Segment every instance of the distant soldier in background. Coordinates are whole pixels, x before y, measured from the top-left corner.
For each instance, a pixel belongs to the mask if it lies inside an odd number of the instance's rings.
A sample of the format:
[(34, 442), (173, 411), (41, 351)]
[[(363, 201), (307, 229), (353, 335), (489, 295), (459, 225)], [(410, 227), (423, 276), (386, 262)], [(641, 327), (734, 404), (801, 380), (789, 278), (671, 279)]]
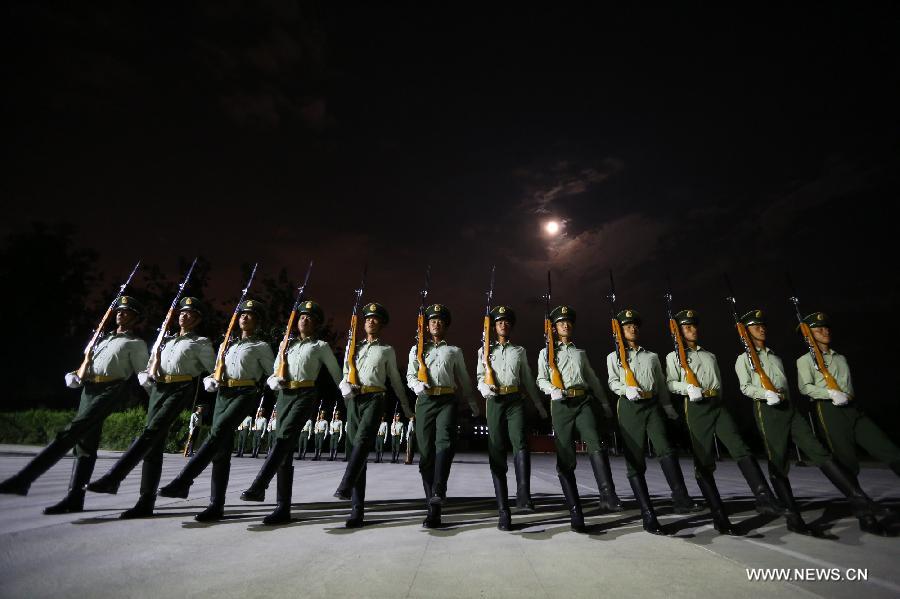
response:
[(186, 458), (194, 455), (194, 445), (198, 440), (202, 423), (203, 405), (198, 405), (195, 411), (191, 414), (189, 422), (188, 441), (186, 445), (184, 454)]
[(415, 426), (415, 415), (413, 412), (409, 418), (406, 429), (406, 455), (405, 464), (409, 465), (413, 464), (413, 458), (415, 454), (415, 442), (416, 440), (414, 424)]
[(341, 420), (339, 411), (335, 411), (333, 418), (330, 423), (330, 434), (331, 438), (330, 445), (330, 456), (329, 461), (333, 461), (336, 459), (340, 446), (340, 441), (342, 440), (344, 430), (343, 421)]
[(267, 422), (262, 409), (259, 409), (253, 424), (252, 430), (254, 435), (253, 438), (253, 448), (252, 457), (257, 458), (259, 453), (262, 439), (263, 434), (264, 435)]
[(386, 438), (388, 431), (388, 425), (383, 415), (382, 414), (375, 441), (375, 450), (376, 452), (375, 463), (381, 463)]
[(400, 414), (396, 413), (390, 428), (391, 438), (392, 456), (391, 463), (397, 463), (404, 435), (404, 427), (400, 419)]
[(236, 455), (236, 457), (243, 457), (244, 452), (247, 439), (253, 426), (253, 416), (248, 415), (237, 428), (238, 436), (238, 445)]

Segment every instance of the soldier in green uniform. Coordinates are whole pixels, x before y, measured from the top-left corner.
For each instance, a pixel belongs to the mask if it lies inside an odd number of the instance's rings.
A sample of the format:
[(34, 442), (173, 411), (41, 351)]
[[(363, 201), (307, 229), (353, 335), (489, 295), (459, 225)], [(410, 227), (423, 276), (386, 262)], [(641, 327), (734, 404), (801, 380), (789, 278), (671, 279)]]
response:
[(263, 410), (259, 409), (253, 424), (253, 446), (252, 457), (257, 459), (261, 446), (262, 438), (265, 432), (265, 428), (268, 420), (265, 418)]
[(308, 449), (310, 440), (313, 435), (314, 425), (313, 418), (315, 414), (311, 413), (309, 418), (303, 426), (299, 439), (299, 446), (296, 460), (304, 460)]
[(427, 371), (428, 383), (418, 381), (419, 364), (415, 345), (410, 349), (407, 372), (407, 384), (417, 396), (415, 411), (418, 430), (420, 458), (419, 467), (428, 508), (428, 514), (422, 525), (429, 529), (441, 526), (442, 505), (446, 499), (447, 483), (454, 453), (457, 434), (458, 395), (463, 395), (467, 399), (473, 414), (476, 418), (480, 413), (460, 348), (448, 345), (444, 338), (452, 319), (450, 310), (440, 304), (433, 304), (426, 308), (424, 316), (427, 322), (429, 340), (424, 343), (423, 357)]
[(406, 458), (403, 464), (412, 465), (415, 452), (416, 443), (415, 442), (415, 413), (409, 415), (405, 433), (407, 446), (406, 453)]
[(821, 353), (826, 369), (836, 381), (841, 390), (829, 389), (822, 372), (820, 372), (812, 355), (808, 351), (797, 360), (798, 380), (800, 392), (812, 400), (819, 425), (834, 457), (850, 474), (857, 476), (860, 469), (856, 448), (858, 443), (867, 453), (880, 461), (888, 464), (895, 474), (900, 475), (900, 448), (858, 407), (848, 363), (845, 357), (831, 349), (830, 321), (824, 313), (816, 312), (804, 318)]
[(243, 457), (246, 443), (248, 437), (252, 427), (253, 427), (253, 419), (249, 414), (238, 426), (237, 430), (238, 434), (238, 445), (236, 453), (236, 457)]
[(391, 438), (392, 456), (391, 463), (397, 463), (401, 448), (404, 432), (403, 424), (400, 420), (400, 413), (395, 413), (393, 421), (390, 428)]
[(238, 306), (240, 337), (229, 345), (224, 357), (224, 375), (221, 383), (211, 376), (204, 379), (204, 385), (207, 391), (218, 391), (215, 404), (211, 430), (205, 442), (174, 480), (159, 490), (159, 496), (175, 498), (187, 498), (195, 478), (212, 462), (210, 502), (207, 508), (195, 516), (195, 520), (203, 522), (219, 520), (224, 516), (225, 495), (229, 479), (235, 426), (246, 417), (252, 414), (259, 397), (258, 383), (272, 373), (274, 358), (272, 350), (268, 343), (255, 335), (264, 316), (262, 303), (248, 298)]
[(348, 410), (346, 434), (349, 440), (350, 454), (344, 475), (334, 494), (336, 498), (352, 501), (351, 514), (345, 524), (348, 529), (362, 526), (364, 515), (367, 458), (379, 424), (376, 418), (383, 413), (387, 380), (392, 388), (407, 415), (411, 414), (402, 377), (399, 372), (394, 348), (380, 340), (379, 336), (383, 326), (389, 322), (389, 314), (381, 304), (373, 302), (366, 305), (363, 312), (366, 339), (358, 343), (354, 359), (360, 385), (351, 385), (348, 380), (349, 364), (346, 358), (343, 369), (344, 377), (339, 386)]
[(319, 412), (318, 417), (314, 425), (315, 445), (315, 454), (312, 460), (316, 461), (320, 460), (321, 455), (325, 439), (328, 433), (328, 422), (325, 417), (325, 412), (323, 410)]
[(610, 472), (607, 455), (602, 451), (603, 445), (597, 425), (600, 411), (608, 418), (613, 415), (602, 386), (590, 363), (585, 350), (576, 348), (573, 342), (576, 313), (570, 306), (562, 305), (551, 310), (549, 317), (555, 329), (555, 361), (565, 387), (561, 389), (551, 384), (551, 374), (547, 347), (542, 348), (538, 356), (537, 387), (551, 398), (551, 414), (557, 458), (557, 473), (570, 515), (571, 528), (577, 532), (586, 531), (575, 475), (576, 463), (575, 439), (577, 434), (587, 445), (589, 456), (599, 491), (600, 508), (617, 512), (622, 509)]
[(182, 297), (178, 305), (179, 333), (165, 339), (160, 352), (158, 372), (154, 377), (145, 370), (137, 375), (142, 385), (149, 388), (150, 395), (145, 429), (107, 473), (87, 486), (87, 490), (99, 493), (116, 494), (122, 480), (143, 460), (139, 499), (134, 507), (122, 513), (120, 517), (124, 519), (147, 517), (152, 515), (162, 470), (166, 436), (173, 422), (195, 397), (200, 375), (213, 371), (215, 359), (214, 351), (210, 340), (194, 333), (201, 321), (204, 309), (200, 301), (193, 297)]
[(659, 535), (661, 531), (655, 517), (646, 484), (645, 439), (649, 436), (655, 450), (660, 457), (660, 464), (672, 493), (673, 510), (677, 513), (690, 513), (700, 509), (688, 494), (675, 449), (669, 444), (662, 413), (674, 420), (678, 416), (671, 404), (665, 377), (658, 356), (639, 345), (641, 318), (636, 310), (624, 309), (615, 316), (621, 326), (629, 366), (637, 379), (638, 387), (626, 385), (624, 367), (620, 364), (618, 352), (614, 351), (607, 356), (608, 380), (609, 387), (618, 398), (618, 419), (623, 441), (629, 480), (642, 511), (645, 530)]
[(499, 513), (498, 529), (506, 531), (511, 529), (511, 516), (508, 501), (506, 444), (510, 443), (513, 450), (517, 488), (517, 507), (530, 511), (535, 510), (530, 491), (530, 477), (531, 463), (525, 430), (525, 413), (523, 396), (527, 394), (543, 419), (548, 416), (541, 402), (534, 377), (528, 364), (525, 349), (510, 342), (511, 331), (516, 321), (514, 309), (500, 304), (491, 310), (491, 316), (497, 340), (490, 344), (489, 363), (494, 376), (494, 385), (486, 385), (485, 380), (486, 371), (483, 345), (478, 349), (476, 374), (477, 388), (486, 401), (486, 413), (489, 436), (489, 461)]
[(330, 444), (330, 456), (329, 461), (334, 461), (337, 457), (344, 431), (343, 421), (341, 420), (339, 411), (335, 411), (332, 419), (329, 425), (329, 431), (331, 439)]
[(388, 426), (383, 415), (382, 415), (376, 436), (375, 443), (375, 453), (376, 451), (375, 463), (381, 463), (383, 454), (385, 441), (388, 431)]
[(754, 401), (754, 416), (765, 445), (771, 482), (779, 498), (787, 509), (786, 517), (788, 530), (804, 534), (817, 534), (803, 520), (793, 495), (788, 476), (789, 465), (788, 444), (791, 439), (850, 502), (858, 519), (861, 530), (875, 534), (886, 534), (876, 517), (877, 507), (848, 472), (836, 462), (815, 437), (807, 421), (798, 414), (790, 401), (789, 386), (781, 359), (766, 344), (766, 324), (763, 310), (755, 309), (740, 317), (756, 349), (762, 369), (775, 387), (775, 391), (764, 388), (759, 376), (744, 353), (737, 357), (735, 368), (742, 393)]
[(277, 428), (277, 409), (273, 409), (271, 415), (266, 425), (267, 445), (267, 455), (271, 453), (274, 447)]
[[(275, 448), (268, 455), (262, 467), (250, 487), (241, 494), (242, 501), (265, 501), (265, 492), (271, 480), (277, 473), (276, 492), (277, 501), (274, 511), (263, 519), (263, 523), (269, 525), (289, 522), (294, 470), (291, 458), (300, 436), (303, 419), (320, 396), (314, 384), (323, 366), (336, 384), (340, 381), (340, 372), (338, 364), (329, 344), (316, 338), (316, 332), (324, 321), (324, 311), (315, 301), (307, 301), (300, 304), (297, 325), (300, 338), (293, 339), (287, 350), (287, 379), (282, 379), (273, 374), (267, 382), (271, 389), (279, 391), (275, 407), (280, 416)], [(282, 358), (279, 354), (276, 364), (276, 372)]]
[(716, 356), (699, 345), (699, 316), (696, 310), (687, 309), (677, 312), (673, 317), (680, 329), (689, 368), (695, 374), (700, 386), (689, 384), (676, 352), (672, 351), (666, 356), (666, 376), (668, 389), (671, 393), (684, 396), (685, 418), (691, 440), (694, 459), (695, 477), (711, 512), (715, 529), (723, 534), (736, 534), (728, 518), (713, 475), (716, 465), (714, 444), (716, 436), (724, 443), (731, 457), (735, 460), (755, 497), (757, 511), (762, 514), (781, 515), (784, 511), (777, 504), (757, 462), (739, 433), (736, 423), (726, 407), (723, 398), (721, 376)]
[(44, 509), (45, 514), (58, 514), (82, 511), (85, 497), (84, 487), (89, 482), (96, 460), (104, 421), (119, 406), (127, 392), (126, 380), (146, 366), (149, 356), (146, 343), (132, 332), (140, 317), (141, 306), (132, 296), (122, 295), (114, 306), (116, 328), (98, 341), (94, 347), (93, 359), (83, 381), (74, 372), (66, 375), (66, 384), (71, 388), (83, 387), (78, 411), (72, 421), (56, 435), (55, 439), (18, 473), (0, 484), (0, 493), (26, 495), (31, 484), (74, 448), (75, 455), (68, 493), (63, 500)]

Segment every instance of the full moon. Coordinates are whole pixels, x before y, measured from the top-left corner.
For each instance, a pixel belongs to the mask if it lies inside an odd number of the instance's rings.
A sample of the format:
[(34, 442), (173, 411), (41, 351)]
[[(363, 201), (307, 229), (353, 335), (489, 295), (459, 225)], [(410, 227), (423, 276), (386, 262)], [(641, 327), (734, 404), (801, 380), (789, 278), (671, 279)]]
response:
[(548, 233), (552, 235), (556, 235), (560, 229), (560, 224), (556, 221), (550, 221), (545, 224), (545, 229)]

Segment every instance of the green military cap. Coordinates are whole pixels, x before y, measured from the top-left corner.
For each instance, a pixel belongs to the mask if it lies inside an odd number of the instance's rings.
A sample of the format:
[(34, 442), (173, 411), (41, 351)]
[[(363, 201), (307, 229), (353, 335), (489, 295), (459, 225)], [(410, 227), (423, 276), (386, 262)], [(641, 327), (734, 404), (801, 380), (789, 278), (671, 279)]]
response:
[(501, 320), (507, 320), (512, 325), (516, 325), (516, 315), (513, 309), (507, 306), (500, 305), (492, 308), (490, 312), (491, 317), (494, 322)]
[(810, 314), (803, 318), (803, 322), (809, 326), (809, 328), (828, 327), (830, 326), (830, 321), (827, 315), (822, 312), (816, 312), (811, 314)]
[(567, 320), (573, 323), (576, 321), (576, 311), (568, 306), (563, 305), (555, 307), (550, 313), (550, 318), (551, 322), (555, 323), (563, 320)]
[(425, 315), (426, 321), (435, 318), (440, 319), (444, 322), (446, 326), (450, 326), (452, 318), (450, 311), (447, 307), (441, 304), (432, 304), (426, 308)]
[(143, 308), (140, 303), (133, 296), (123, 295), (116, 300), (113, 310), (118, 310), (123, 309), (132, 311), (139, 315), (142, 313)]
[(621, 325), (629, 324), (633, 323), (641, 327), (642, 323), (642, 318), (636, 310), (629, 308), (627, 308), (617, 313), (616, 318)]
[(678, 325), (694, 324), (695, 325), (699, 324), (699, 316), (696, 310), (690, 309), (684, 309), (674, 314), (674, 319)]
[(204, 312), (204, 308), (202, 302), (197, 298), (188, 296), (181, 298), (178, 304), (178, 310), (181, 311), (188, 310), (192, 310), (202, 314)]
[(265, 307), (263, 303), (253, 299), (249, 299), (240, 303), (238, 307), (238, 313), (249, 312), (254, 314), (261, 318), (265, 316)]
[(308, 314), (317, 320), (321, 323), (324, 322), (324, 312), (320, 305), (316, 302), (311, 300), (302, 301), (298, 308), (298, 314)]
[(372, 302), (365, 305), (364, 307), (363, 318), (367, 318), (373, 316), (379, 319), (382, 325), (386, 325), (389, 321), (389, 315), (387, 310), (380, 304), (376, 302)]
[(756, 325), (765, 325), (766, 323), (763, 311), (759, 309), (753, 309), (741, 316), (740, 320), (745, 326)]

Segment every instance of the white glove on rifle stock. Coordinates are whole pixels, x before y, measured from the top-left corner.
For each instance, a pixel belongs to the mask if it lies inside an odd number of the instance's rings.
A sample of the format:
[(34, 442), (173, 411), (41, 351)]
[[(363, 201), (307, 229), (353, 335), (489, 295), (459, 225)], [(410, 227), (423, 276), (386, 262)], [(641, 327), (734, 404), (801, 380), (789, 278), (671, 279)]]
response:
[(81, 380), (76, 373), (75, 371), (65, 374), (65, 383), (68, 388), (80, 388), (83, 384)]
[(564, 390), (554, 387), (550, 391), (551, 400), (562, 400), (564, 397)]
[(478, 382), (477, 387), (478, 390), (485, 399), (496, 396), (496, 393), (490, 386), (483, 382)]
[(286, 381), (283, 379), (278, 377), (274, 374), (268, 377), (266, 381), (267, 386), (273, 391), (277, 391), (283, 388)]
[(768, 405), (772, 406), (776, 405), (782, 401), (782, 400), (778, 393), (773, 391), (767, 390), (765, 392), (765, 398)]
[(203, 379), (204, 389), (208, 392), (213, 392), (217, 390), (219, 386), (218, 380), (217, 382), (214, 377), (210, 375)]
[(700, 401), (703, 397), (701, 388), (690, 384), (686, 384), (686, 390), (689, 400), (693, 402)]
[(346, 380), (342, 380), (339, 384), (339, 389), (344, 399), (351, 399), (355, 394), (352, 386)]
[(848, 394), (838, 390), (828, 389), (827, 391), (832, 401), (835, 406), (841, 406), (845, 405), (849, 402), (849, 398)]
[(429, 384), (419, 381), (417, 381), (413, 386), (413, 390), (416, 395), (420, 395), (424, 393), (426, 389), (430, 388)]
[(641, 391), (639, 387), (630, 386), (626, 386), (625, 391), (626, 398), (632, 401), (639, 399), (641, 395)]

